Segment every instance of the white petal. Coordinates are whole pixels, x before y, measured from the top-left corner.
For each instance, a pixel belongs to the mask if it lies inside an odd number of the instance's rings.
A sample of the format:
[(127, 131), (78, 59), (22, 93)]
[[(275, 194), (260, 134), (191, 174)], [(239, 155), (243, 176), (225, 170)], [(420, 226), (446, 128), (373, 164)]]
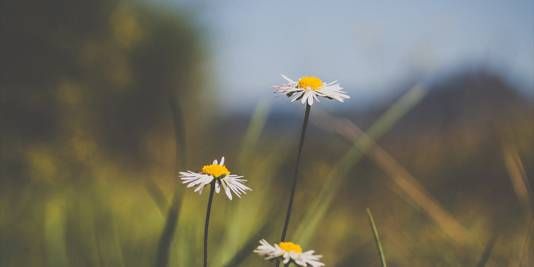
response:
[(339, 84), (335, 83), (330, 83), (319, 91), (324, 97), (334, 99), (340, 102), (344, 102), (345, 99), (349, 99), (350, 98)]
[(220, 182), (218, 181), (216, 182), (215, 183), (215, 192), (218, 193), (220, 192)]
[(290, 102), (293, 102), (299, 99), (304, 95), (305, 91), (301, 90), (302, 91), (295, 92), (292, 96), (292, 100), (291, 98)]
[(288, 254), (290, 253), (284, 253), (283, 258), (284, 258), (283, 263), (285, 264), (289, 263), (289, 262), (291, 259), (290, 255)]
[(307, 100), (309, 92), (308, 90), (305, 90), (301, 99), (301, 103), (304, 104), (308, 101)]
[(227, 197), (231, 200), (232, 200), (232, 195), (229, 187), (225, 179), (224, 178), (220, 180), (221, 183)]
[(193, 192), (197, 192), (200, 194), (202, 191), (203, 187), (209, 184), (213, 181), (214, 178), (212, 176), (200, 173), (196, 173), (191, 171), (186, 171), (188, 172), (180, 172), (180, 178), (182, 182), (182, 183), (187, 185), (187, 188), (196, 187)]
[(230, 192), (236, 195), (237, 197), (241, 197), (241, 195), (246, 194), (246, 191), (251, 191), (252, 189), (245, 185), (246, 181), (246, 180), (241, 178), (244, 176), (241, 176), (230, 174), (220, 180), (223, 182), (223, 186), (226, 186), (225, 191), (228, 187), (227, 196)]
[(283, 74), (281, 74), (282, 78), (291, 83), (297, 83), (295, 81), (289, 78)]
[(311, 106), (312, 104), (313, 106), (313, 102), (315, 95), (312, 91), (309, 95), (308, 99), (307, 104)]

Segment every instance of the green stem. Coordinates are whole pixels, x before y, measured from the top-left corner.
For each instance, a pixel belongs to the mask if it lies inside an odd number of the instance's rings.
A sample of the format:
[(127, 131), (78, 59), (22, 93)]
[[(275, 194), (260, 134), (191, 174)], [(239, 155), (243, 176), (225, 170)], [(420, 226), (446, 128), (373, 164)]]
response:
[[(291, 216), (294, 196), (296, 189), (299, 169), (304, 141), (310, 113), (311, 109), (310, 105), (306, 104), (305, 114), (301, 131), (298, 149), (295, 169), (294, 170), (293, 181), (291, 190), (285, 219), (282, 233), (281, 237), (281, 241), (285, 241), (288, 228)], [(280, 266), (280, 261), (276, 261), (276, 267)]]
[(298, 177), (299, 168), (301, 159), (302, 150), (304, 142), (307, 127), (309, 119), (310, 109), (311, 111), (311, 106), (307, 104), (303, 123), (300, 137), (298, 150), (297, 155), (296, 165), (294, 170), (293, 181), (289, 201), (286, 214), (284, 225), (281, 237), (281, 241), (285, 241), (288, 227), (290, 220), (291, 215), (294, 196), (296, 189)]
[(378, 231), (376, 226), (370, 209), (368, 207), (366, 210), (373, 233), (376, 245), (379, 252), (379, 255), (382, 267), (387, 267), (386, 259), (385, 256), (380, 240)]
[(204, 247), (203, 262), (203, 266), (206, 267), (209, 265), (207, 264), (208, 258), (208, 232), (210, 216), (214, 193), (215, 189), (214, 191), (215, 184), (217, 181), (213, 180), (210, 186), (210, 191), (207, 208), (206, 213), (204, 231)]

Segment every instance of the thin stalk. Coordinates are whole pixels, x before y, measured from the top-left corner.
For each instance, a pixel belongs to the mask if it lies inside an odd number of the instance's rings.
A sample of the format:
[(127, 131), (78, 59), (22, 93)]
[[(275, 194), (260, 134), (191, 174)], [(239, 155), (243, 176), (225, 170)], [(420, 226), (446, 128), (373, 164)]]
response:
[(215, 189), (214, 191), (215, 183), (218, 182), (214, 180), (211, 184), (210, 187), (210, 191), (207, 208), (206, 213), (204, 231), (204, 245), (203, 243), (204, 248), (203, 261), (203, 266), (206, 267), (208, 266), (207, 261), (208, 263), (208, 232), (210, 216), (214, 193)]
[(299, 168), (300, 164), (303, 145), (307, 127), (309, 119), (310, 109), (311, 111), (311, 106), (307, 104), (306, 107), (303, 124), (302, 127), (297, 155), (296, 164), (294, 171), (293, 180), (292, 186), (287, 209), (286, 214), (284, 225), (281, 237), (281, 241), (285, 241), (286, 236), (289, 223), (291, 215), (294, 196), (296, 189), (298, 177)]
[(386, 259), (385, 256), (381, 243), (379, 236), (379, 234), (372, 215), (371, 210), (367, 208), (368, 209), (366, 209), (370, 224), (370, 225), (372, 229), (375, 241), (379, 254), (380, 259), (382, 267), (387, 267)]
[[(285, 241), (288, 228), (291, 216), (294, 196), (296, 189), (298, 177), (298, 173), (301, 159), (302, 150), (310, 113), (311, 105), (306, 104), (306, 108), (302, 127), (300, 137), (297, 155), (296, 163), (294, 171), (292, 187), (291, 190), (287, 209), (282, 233), (281, 237), (281, 241)], [(276, 261), (276, 267), (280, 266), (280, 261)]]

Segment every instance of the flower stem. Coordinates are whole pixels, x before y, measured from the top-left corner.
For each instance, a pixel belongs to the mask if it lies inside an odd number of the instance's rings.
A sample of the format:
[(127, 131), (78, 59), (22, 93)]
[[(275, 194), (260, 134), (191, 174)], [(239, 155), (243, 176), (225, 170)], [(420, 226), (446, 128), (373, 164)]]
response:
[(214, 189), (216, 181), (215, 180), (211, 183), (210, 187), (210, 191), (207, 208), (206, 213), (204, 231), (204, 242), (203, 267), (207, 267), (208, 255), (208, 232), (210, 216), (213, 199), (214, 193)]
[(300, 136), (299, 145), (297, 154), (296, 165), (294, 170), (293, 181), (286, 214), (284, 225), (281, 237), (281, 241), (285, 241), (288, 227), (291, 215), (294, 196), (296, 189), (297, 182), (300, 163), (303, 145), (310, 114), (311, 106), (307, 104), (305, 112), (304, 119)]

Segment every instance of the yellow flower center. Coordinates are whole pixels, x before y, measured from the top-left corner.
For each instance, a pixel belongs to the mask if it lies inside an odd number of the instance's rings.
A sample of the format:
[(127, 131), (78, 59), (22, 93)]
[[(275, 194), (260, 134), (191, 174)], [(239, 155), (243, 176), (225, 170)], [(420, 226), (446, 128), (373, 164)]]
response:
[(320, 89), (323, 85), (323, 84), (322, 80), (317, 77), (313, 76), (302, 76), (298, 81), (297, 87), (300, 88), (304, 89), (311, 88), (312, 90), (316, 90)]
[(209, 164), (211, 165), (205, 165), (203, 166), (201, 171), (202, 173), (210, 175), (217, 178), (217, 177), (226, 176), (230, 174), (230, 171), (223, 165), (213, 164)]
[(298, 253), (298, 254), (302, 253), (302, 248), (298, 245), (294, 243), (290, 242), (280, 242), (279, 245), (279, 247), (283, 250), (287, 252), (291, 252)]

